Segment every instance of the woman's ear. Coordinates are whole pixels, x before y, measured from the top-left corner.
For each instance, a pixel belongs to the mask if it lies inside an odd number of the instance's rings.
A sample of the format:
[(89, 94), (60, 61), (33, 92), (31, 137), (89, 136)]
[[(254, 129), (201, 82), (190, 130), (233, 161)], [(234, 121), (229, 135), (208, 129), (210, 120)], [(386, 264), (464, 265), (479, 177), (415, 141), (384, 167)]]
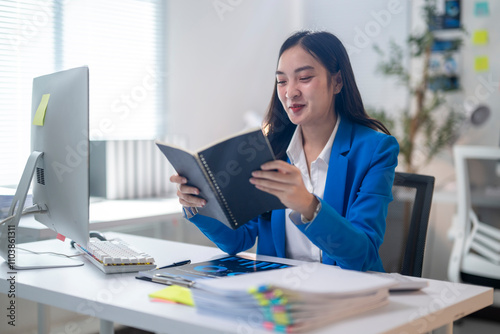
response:
[(342, 90), (343, 84), (342, 75), (340, 69), (333, 77), (334, 90), (334, 94), (338, 94)]

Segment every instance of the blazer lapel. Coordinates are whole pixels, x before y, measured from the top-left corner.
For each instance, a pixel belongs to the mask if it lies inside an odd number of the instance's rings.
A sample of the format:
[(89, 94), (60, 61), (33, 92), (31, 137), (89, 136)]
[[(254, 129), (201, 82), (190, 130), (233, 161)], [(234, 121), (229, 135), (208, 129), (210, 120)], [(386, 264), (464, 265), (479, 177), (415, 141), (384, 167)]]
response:
[(272, 229), (272, 236), (274, 243), (276, 251), (277, 256), (284, 258), (285, 256), (285, 209), (278, 210), (273, 210), (271, 219)]
[[(286, 235), (285, 237), (286, 231), (285, 232), (286, 218), (286, 212), (284, 208), (279, 210), (273, 210), (271, 218), (272, 228), (272, 233), (273, 241), (275, 246), (277, 257), (286, 257), (285, 243)], [(287, 157), (287, 162), (290, 163), (290, 161)]]
[[(352, 123), (344, 117), (342, 118), (332, 147), (324, 195), (324, 200), (328, 203), (342, 215), (346, 214), (343, 211), (346, 180), (348, 165), (348, 160), (344, 154), (350, 150), (351, 145)], [(272, 227), (272, 235), (276, 251), (277, 257), (285, 257), (285, 209), (273, 211), (271, 219)]]
[(352, 123), (344, 117), (341, 120), (332, 148), (329, 164), (324, 195), (323, 199), (333, 207), (339, 214), (344, 215), (343, 209), (344, 207), (344, 198), (348, 165), (348, 160), (344, 153), (349, 152), (351, 145)]

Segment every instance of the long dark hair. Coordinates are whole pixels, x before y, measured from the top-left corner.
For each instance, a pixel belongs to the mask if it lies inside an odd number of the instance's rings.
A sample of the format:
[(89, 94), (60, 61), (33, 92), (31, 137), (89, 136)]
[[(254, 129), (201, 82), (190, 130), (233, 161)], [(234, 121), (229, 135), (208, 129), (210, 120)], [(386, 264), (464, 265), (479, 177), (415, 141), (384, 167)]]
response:
[[(335, 112), (345, 118), (373, 129), (381, 131), (387, 134), (390, 134), (386, 127), (379, 121), (368, 116), (364, 108), (360, 93), (357, 87), (349, 58), (344, 46), (337, 37), (330, 33), (325, 31), (319, 32), (301, 31), (294, 34), (287, 39), (280, 48), (278, 60), (285, 51), (294, 46), (299, 45), (308, 52), (324, 66), (331, 75), (333, 75), (341, 71), (343, 86), (340, 92), (335, 98)], [(277, 158), (282, 159), (286, 159), (286, 150), (296, 127), (289, 119), (278, 97), (277, 90), (277, 85), (275, 81), (273, 93), (264, 122), (264, 130), (267, 134)]]

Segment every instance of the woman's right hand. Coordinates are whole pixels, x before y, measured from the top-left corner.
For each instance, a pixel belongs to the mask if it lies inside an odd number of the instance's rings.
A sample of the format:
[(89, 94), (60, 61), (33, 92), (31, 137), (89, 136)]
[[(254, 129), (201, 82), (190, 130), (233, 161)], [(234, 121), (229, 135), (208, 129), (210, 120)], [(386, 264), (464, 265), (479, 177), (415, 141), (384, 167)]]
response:
[(177, 184), (177, 195), (179, 199), (180, 204), (186, 207), (202, 207), (206, 205), (206, 200), (196, 196), (200, 194), (200, 192), (198, 188), (186, 185), (187, 179), (184, 177), (177, 175), (173, 175), (169, 178), (171, 182)]

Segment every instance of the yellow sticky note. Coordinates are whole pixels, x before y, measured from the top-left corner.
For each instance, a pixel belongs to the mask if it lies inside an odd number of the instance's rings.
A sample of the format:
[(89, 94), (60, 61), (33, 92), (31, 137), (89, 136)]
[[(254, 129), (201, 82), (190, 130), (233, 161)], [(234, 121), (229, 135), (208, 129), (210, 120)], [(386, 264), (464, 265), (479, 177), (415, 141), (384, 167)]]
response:
[(50, 94), (44, 94), (38, 107), (34, 117), (33, 120), (33, 125), (42, 126), (44, 126), (44, 123), (46, 111), (48, 103), (50, 96)]
[(486, 30), (478, 30), (474, 32), (472, 42), (476, 45), (484, 45), (488, 43), (488, 31)]
[(188, 288), (177, 285), (172, 285), (165, 288), (150, 294), (149, 295), (150, 298), (157, 298), (169, 300), (191, 306), (194, 306), (194, 303), (190, 289)]
[(475, 58), (475, 66), (474, 64), (475, 71), (479, 72), (482, 71), (487, 71), (489, 68), (489, 58), (486, 56), (479, 56)]

